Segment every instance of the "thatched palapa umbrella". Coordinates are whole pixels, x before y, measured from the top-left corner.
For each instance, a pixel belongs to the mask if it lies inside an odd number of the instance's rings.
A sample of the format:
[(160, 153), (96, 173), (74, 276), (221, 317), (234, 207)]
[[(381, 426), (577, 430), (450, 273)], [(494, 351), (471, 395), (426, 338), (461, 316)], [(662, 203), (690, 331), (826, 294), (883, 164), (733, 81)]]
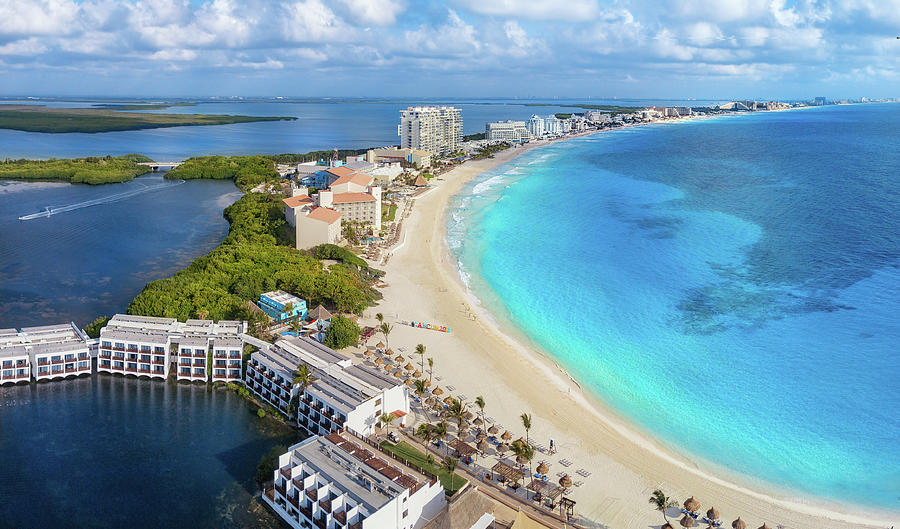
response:
[[(421, 377), (421, 372), (417, 369), (416, 368), (412, 375), (413, 377), (419, 379), (417, 378)], [(426, 381), (426, 386), (428, 383), (428, 381)]]
[(432, 397), (429, 397), (425, 399), (425, 404), (428, 405), (433, 405), (435, 401), (436, 400)]
[(376, 348), (379, 349), (383, 349), (385, 346), (384, 342), (379, 341), (376, 345)]
[(415, 368), (411, 363), (407, 363), (405, 367), (404, 365), (404, 369), (408, 371), (414, 371), (415, 369)]
[(567, 489), (571, 488), (573, 483), (571, 478), (568, 474), (564, 474), (559, 480), (558, 484), (562, 487)]
[(488, 437), (487, 436), (483, 431), (479, 431), (476, 436), (479, 441), (484, 440)]
[(505, 443), (502, 443), (496, 447), (497, 451), (501, 454), (502, 454), (510, 450), (510, 449), (509, 445)]
[(768, 523), (764, 523), (759, 529), (770, 529), (770, 527), (766, 524)]
[(688, 528), (695, 527), (696, 525), (696, 521), (689, 515), (685, 514), (681, 520), (679, 522), (682, 527)]
[(480, 440), (476, 446), (477, 447), (479, 451), (484, 452), (489, 448), (489, 446), (487, 442), (483, 440)]
[(387, 349), (387, 351), (385, 351), (385, 354), (388, 356), (392, 356), (394, 355), (394, 351), (391, 349)]
[(674, 529), (674, 527), (668, 522), (667, 522), (660, 528), (663, 529)]
[(482, 426), (483, 424), (483, 420), (482, 422), (481, 418), (476, 417), (473, 422), (473, 425), (478, 426)]
[(739, 517), (739, 518), (733, 521), (732, 524), (732, 528), (735, 529), (746, 529), (747, 526), (745, 522)]
[(455, 399), (451, 396), (448, 396), (443, 400), (444, 404), (450, 405), (454, 403)]
[(474, 416), (474, 414), (470, 411), (466, 411), (464, 415), (464, 419), (468, 421), (472, 420), (472, 419)]
[(405, 361), (405, 359), (402, 355), (398, 355), (395, 357), (395, 361), (399, 364), (400, 364)]
[(438, 396), (442, 395), (445, 392), (439, 387), (440, 386), (436, 387), (432, 390), (432, 394)]
[(400, 378), (404, 374), (402, 370), (398, 369), (394, 371), (393, 376)]
[(538, 466), (536, 470), (537, 470), (537, 472), (541, 474), (545, 474), (549, 471), (549, 467), (546, 462), (542, 461)]
[(488, 428), (488, 433), (490, 433), (492, 435), (496, 435), (499, 433), (499, 429), (496, 426), (492, 425), (492, 426)]
[(501, 438), (506, 441), (508, 441), (512, 439), (512, 435), (507, 429), (501, 436)]
[(409, 379), (406, 379), (405, 383), (408, 387), (412, 387), (414, 384), (414, 382), (412, 378), (407, 378)]
[(701, 506), (700, 502), (692, 496), (684, 501), (684, 508), (690, 512), (694, 512), (699, 511)]
[(707, 512), (706, 514), (708, 519), (713, 520), (718, 520), (719, 518), (719, 514), (717, 510), (713, 507), (711, 507)]
[(379, 357), (375, 359), (374, 362), (376, 365), (382, 365), (385, 363), (383, 358), (381, 357)]
[(372, 355), (372, 351), (368, 349), (366, 349), (363, 351), (363, 355), (367, 357)]

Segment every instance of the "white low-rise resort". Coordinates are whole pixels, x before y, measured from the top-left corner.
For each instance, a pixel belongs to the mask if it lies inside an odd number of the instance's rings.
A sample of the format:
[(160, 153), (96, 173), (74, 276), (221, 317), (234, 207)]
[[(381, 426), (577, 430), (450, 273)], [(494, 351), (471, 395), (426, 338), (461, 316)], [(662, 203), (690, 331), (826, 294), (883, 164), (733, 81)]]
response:
[(0, 330), (0, 384), (6, 384), (31, 381), (32, 377), (37, 381), (61, 378), (91, 373), (91, 359), (86, 334), (73, 323), (65, 324)]
[(443, 510), (447, 502), (443, 487), (435, 476), (392, 459), (372, 443), (343, 429), (324, 436), (314, 436), (293, 446), (279, 458), (279, 467), (274, 473), (274, 486), (263, 495), (266, 502), (295, 529), (308, 529), (314, 525), (320, 529), (420, 529)]
[[(311, 434), (328, 434), (347, 427), (365, 437), (374, 434), (383, 414), (391, 414), (402, 428), (409, 413), (409, 389), (405, 384), (365, 365), (355, 365), (346, 357), (310, 338), (288, 336), (279, 340), (273, 345), (251, 355), (246, 374), (246, 386), (264, 401), (290, 417), (296, 413), (297, 424)], [(306, 365), (312, 376), (308, 384), (294, 383), (294, 376), (301, 364)], [(297, 400), (292, 408), (291, 402), (296, 396)]]
[(172, 364), (176, 364), (176, 376), (177, 380), (202, 381), (240, 381), (243, 343), (240, 337), (245, 330), (245, 322), (231, 321), (189, 320), (183, 323), (171, 318), (148, 317), (116, 314), (101, 331), (98, 358), (98, 371), (168, 379)]

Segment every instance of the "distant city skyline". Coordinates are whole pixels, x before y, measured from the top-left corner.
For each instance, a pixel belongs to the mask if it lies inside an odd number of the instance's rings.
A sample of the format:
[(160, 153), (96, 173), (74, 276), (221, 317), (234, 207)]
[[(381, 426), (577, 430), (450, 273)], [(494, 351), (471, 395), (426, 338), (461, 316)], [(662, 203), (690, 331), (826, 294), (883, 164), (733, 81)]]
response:
[(660, 98), (726, 99), (731, 98), (808, 99), (812, 98), (895, 97), (900, 76), (900, 1), (872, 2), (797, 0), (612, 0), (569, 0), (562, 2), (531, 0), (443, 0), (420, 5), (410, 0), (197, 1), (155, 0), (0, 0), (0, 95), (141, 96), (379, 97)]

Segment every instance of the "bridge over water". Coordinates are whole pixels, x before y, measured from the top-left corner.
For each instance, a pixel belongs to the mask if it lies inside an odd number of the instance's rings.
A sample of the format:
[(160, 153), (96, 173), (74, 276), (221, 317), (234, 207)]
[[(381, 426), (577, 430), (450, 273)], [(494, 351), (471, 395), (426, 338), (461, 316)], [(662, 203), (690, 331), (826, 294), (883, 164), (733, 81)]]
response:
[(156, 171), (163, 167), (174, 168), (179, 166), (184, 162), (180, 161), (172, 161), (158, 162), (154, 161), (152, 162), (139, 162), (138, 165), (150, 167), (154, 171)]

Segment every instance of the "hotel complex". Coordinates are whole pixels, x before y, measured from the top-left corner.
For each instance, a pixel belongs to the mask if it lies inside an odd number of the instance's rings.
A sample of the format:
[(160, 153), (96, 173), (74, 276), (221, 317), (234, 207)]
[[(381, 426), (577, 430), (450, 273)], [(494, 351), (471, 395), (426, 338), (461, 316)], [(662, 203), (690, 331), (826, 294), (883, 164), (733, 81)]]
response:
[(294, 228), (296, 249), (304, 249), (323, 244), (335, 244), (341, 240), (341, 222), (356, 222), (370, 227), (376, 234), (381, 228), (382, 204), (382, 191), (372, 175), (344, 166), (338, 166), (328, 170), (336, 179), (330, 182), (328, 189), (322, 189), (314, 196), (308, 196), (308, 188), (302, 186), (294, 189), (292, 196), (283, 200), (285, 207), (285, 217), (288, 224)]
[(293, 446), (279, 458), (279, 467), (274, 473), (274, 487), (263, 494), (264, 500), (295, 529), (308, 529), (314, 525), (320, 529), (420, 529), (443, 510), (447, 503), (443, 487), (435, 476), (394, 460), (364, 439), (342, 429), (324, 436), (314, 436)]
[[(409, 413), (409, 390), (403, 383), (365, 365), (353, 365), (350, 359), (309, 338), (286, 336), (270, 346), (252, 354), (247, 368), (246, 387), (287, 416), (293, 416), (291, 402), (297, 396), (296, 408), (297, 424), (311, 434), (327, 434), (347, 427), (365, 436), (374, 434), (382, 414), (393, 414), (401, 426), (405, 424), (405, 418)], [(294, 374), (301, 363), (308, 366), (313, 376), (311, 383), (304, 387), (293, 382)]]
[(98, 358), (98, 372), (141, 375), (157, 378), (168, 378), (172, 364), (176, 365), (177, 380), (226, 382), (241, 381), (243, 343), (241, 336), (247, 325), (243, 322), (222, 320), (216, 323), (209, 320), (189, 320), (183, 323), (176, 319), (116, 314), (101, 331)]
[(410, 149), (423, 150), (435, 155), (446, 155), (459, 151), (462, 140), (462, 125), (461, 110), (457, 108), (444, 106), (436, 107), (432, 106), (426, 107), (419, 106), (400, 111), (401, 117), (398, 129), (401, 149)]
[(31, 381), (32, 377), (37, 381), (91, 373), (91, 361), (86, 334), (73, 323), (67, 324), (0, 330), (0, 384), (23, 382)]
[(526, 142), (532, 137), (524, 121), (509, 121), (504, 121), (491, 123), (487, 123), (485, 129), (485, 139), (491, 141), (507, 141), (513, 143), (521, 143)]

